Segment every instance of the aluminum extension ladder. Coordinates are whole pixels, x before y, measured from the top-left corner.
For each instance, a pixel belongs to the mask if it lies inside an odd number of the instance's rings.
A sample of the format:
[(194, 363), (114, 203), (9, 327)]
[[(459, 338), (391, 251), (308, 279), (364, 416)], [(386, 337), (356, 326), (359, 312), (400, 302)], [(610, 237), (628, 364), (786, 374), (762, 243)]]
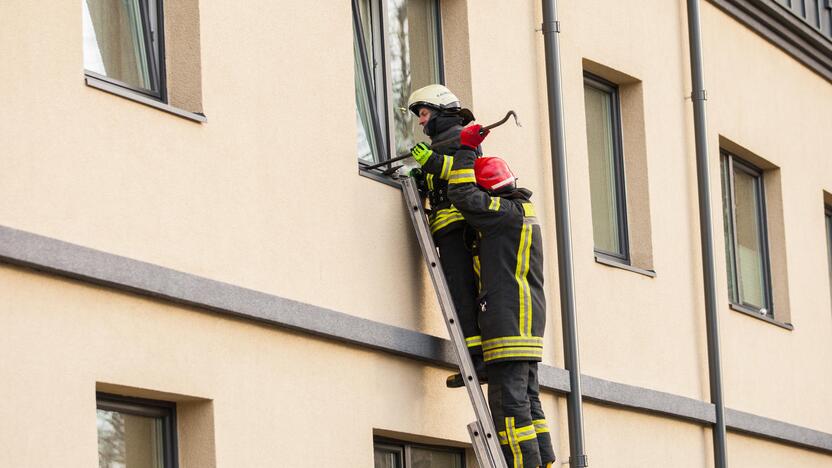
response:
[(477, 419), (467, 427), (480, 468), (507, 468), (499, 443), (489, 408), (479, 383), (466, 343), (442, 268), (415, 182), (411, 177), (404, 177), (400, 179), (407, 209), (409, 213), (428, 269), (432, 280), (460, 368), (461, 373)]

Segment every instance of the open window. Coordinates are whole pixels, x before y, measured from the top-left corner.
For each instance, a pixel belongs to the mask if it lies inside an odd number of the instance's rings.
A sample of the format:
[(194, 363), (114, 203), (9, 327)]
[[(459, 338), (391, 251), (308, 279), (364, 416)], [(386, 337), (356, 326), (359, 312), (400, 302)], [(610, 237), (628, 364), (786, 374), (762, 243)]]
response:
[(360, 166), (381, 162), (409, 150), (417, 142), (426, 140), (416, 118), (407, 109), (407, 100), (412, 91), (432, 83), (443, 83), (442, 60), (442, 44), (438, 0), (352, 0), (353, 11), (357, 137), (357, 156)]
[(728, 269), (728, 282), (730, 299), (733, 306), (766, 316), (773, 317), (770, 268), (763, 173), (760, 169), (736, 157), (730, 153), (722, 151), (722, 172), (726, 250)]
[(725, 259), (729, 304), (730, 309), (790, 330), (794, 328), (791, 323), (785, 223), (780, 168), (756, 154), (720, 135), (720, 145), (723, 212), (723, 225), (725, 240)]
[(201, 91), (201, 69), (199, 27), (199, 0), (81, 0), (82, 10), (83, 54), (86, 85), (183, 117), (200, 122), (207, 120), (202, 112)]
[(164, 82), (164, 35), (162, 27), (162, 9), (160, 0), (127, 0), (115, 2), (107, 0), (83, 0), (84, 49), (84, 66), (87, 74), (99, 79), (162, 101), (166, 101), (166, 88)]

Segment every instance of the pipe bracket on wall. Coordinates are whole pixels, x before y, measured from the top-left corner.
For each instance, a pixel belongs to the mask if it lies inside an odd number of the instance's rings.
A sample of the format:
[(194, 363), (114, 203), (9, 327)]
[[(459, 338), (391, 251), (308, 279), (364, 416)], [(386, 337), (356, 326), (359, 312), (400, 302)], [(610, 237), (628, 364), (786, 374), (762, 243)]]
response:
[[(548, 22), (543, 22), (540, 32), (541, 31), (545, 33), (553, 32), (556, 33), (561, 33), (560, 25), (560, 21), (550, 21)], [(549, 28), (546, 26), (549, 25)]]
[(581, 468), (589, 467), (588, 460), (588, 456), (584, 455), (574, 457), (570, 457), (569, 462), (570, 467)]
[(707, 101), (708, 97), (707, 91), (703, 89), (704, 90), (698, 90), (691, 93), (691, 99), (694, 100)]

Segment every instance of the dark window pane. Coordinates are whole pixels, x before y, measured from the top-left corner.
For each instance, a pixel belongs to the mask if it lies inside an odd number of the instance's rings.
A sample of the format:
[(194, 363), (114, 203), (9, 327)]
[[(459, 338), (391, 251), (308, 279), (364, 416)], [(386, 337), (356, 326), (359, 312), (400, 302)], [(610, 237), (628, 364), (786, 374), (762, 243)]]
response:
[(97, 413), (99, 468), (164, 468), (163, 427), (161, 418), (147, 417), (106, 410), (98, 409)]
[(382, 446), (376, 446), (374, 450), (374, 468), (403, 468), (402, 461), (402, 451), (397, 448)]
[(410, 468), (462, 468), (462, 457), (460, 453), (447, 451), (433, 450), (426, 448), (421, 448), (413, 447), (410, 454), (411, 462)]
[(735, 170), (734, 177), (736, 237), (740, 300), (744, 304), (759, 309), (766, 308), (766, 296), (764, 250), (762, 234), (762, 221), (760, 217), (758, 208), (762, 202), (758, 178), (739, 170)]
[(739, 302), (736, 275), (733, 223), (733, 205), (731, 191), (730, 164), (728, 158), (722, 159), (722, 175), (723, 217), (723, 221), (725, 240), (726, 262), (729, 294), (730, 300), (734, 303)]
[(592, 215), (594, 243), (597, 250), (619, 254), (624, 254), (621, 242), (621, 225), (618, 207), (621, 202), (618, 198), (614, 127), (613, 96), (609, 93), (588, 85), (585, 88), (585, 104)]
[(407, 108), (407, 101), (412, 91), (427, 85), (439, 82), (438, 51), (438, 33), (436, 29), (435, 0), (387, 0), (388, 18), (388, 35), (391, 79), (393, 120), (395, 150), (397, 154), (407, 151), (418, 141), (427, 141), (418, 124), (418, 120)]
[[(363, 75), (360, 51), (356, 43), (356, 91), (358, 159), (370, 163), (384, 159), (390, 151), (397, 154), (405, 152), (417, 142), (428, 140), (418, 125), (418, 120), (406, 108), (407, 100), (412, 91), (429, 84), (440, 82), (439, 52), (438, 9), (436, 0), (358, 0), (359, 12), (365, 43), (365, 59), (371, 75), (369, 84)], [(378, 126), (380, 136), (376, 137), (374, 125)]]
[(773, 317), (771, 294), (768, 252), (765, 221), (765, 205), (763, 185), (763, 174), (757, 169), (737, 159), (725, 151), (722, 160), (723, 206), (728, 284), (731, 302)]
[(362, 70), (358, 41), (356, 35), (354, 44), (355, 68), (356, 117), (357, 119), (357, 144), (358, 158), (368, 163), (374, 162), (374, 154), (378, 154), (378, 150), (379, 144), (376, 140), (375, 133), (373, 127), (371, 98), (367, 91), (369, 87)]
[(826, 221), (827, 247), (828, 262), (830, 285), (830, 289), (832, 292), (832, 208), (827, 208), (825, 219)]
[(158, 48), (153, 42), (151, 18), (155, 18), (155, 11), (151, 11), (152, 3), (144, 0), (82, 0), (83, 10), (84, 44), (84, 61), (85, 69), (123, 83), (131, 87), (157, 94), (159, 87), (158, 68), (154, 58), (158, 56)]

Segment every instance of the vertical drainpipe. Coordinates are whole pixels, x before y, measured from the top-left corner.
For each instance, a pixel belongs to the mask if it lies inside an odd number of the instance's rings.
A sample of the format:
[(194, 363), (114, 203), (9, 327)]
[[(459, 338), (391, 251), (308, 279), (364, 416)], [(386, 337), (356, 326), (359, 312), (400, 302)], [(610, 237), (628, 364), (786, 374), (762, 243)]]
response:
[(694, 114), (695, 145), (696, 151), (700, 229), (705, 299), (710, 393), (711, 402), (715, 407), (715, 422), (712, 429), (714, 460), (714, 468), (727, 468), (725, 412), (722, 391), (719, 332), (716, 302), (712, 218), (710, 206), (709, 162), (706, 129), (705, 104), (707, 97), (704, 85), (699, 0), (687, 0), (689, 42), (691, 67), (692, 91), (691, 96)]
[(563, 340), (565, 367), (569, 371), (570, 389), (567, 400), (568, 422), (570, 453), (570, 467), (575, 468), (589, 466), (584, 447), (582, 396), (580, 377), (577, 325), (575, 311), (571, 232), (569, 209), (562, 89), (561, 83), (559, 44), (558, 40), (559, 26), (557, 19), (555, 0), (542, 0), (543, 21), (542, 28), (544, 39), (548, 102), (549, 128), (555, 203), (560, 300), (563, 330)]

